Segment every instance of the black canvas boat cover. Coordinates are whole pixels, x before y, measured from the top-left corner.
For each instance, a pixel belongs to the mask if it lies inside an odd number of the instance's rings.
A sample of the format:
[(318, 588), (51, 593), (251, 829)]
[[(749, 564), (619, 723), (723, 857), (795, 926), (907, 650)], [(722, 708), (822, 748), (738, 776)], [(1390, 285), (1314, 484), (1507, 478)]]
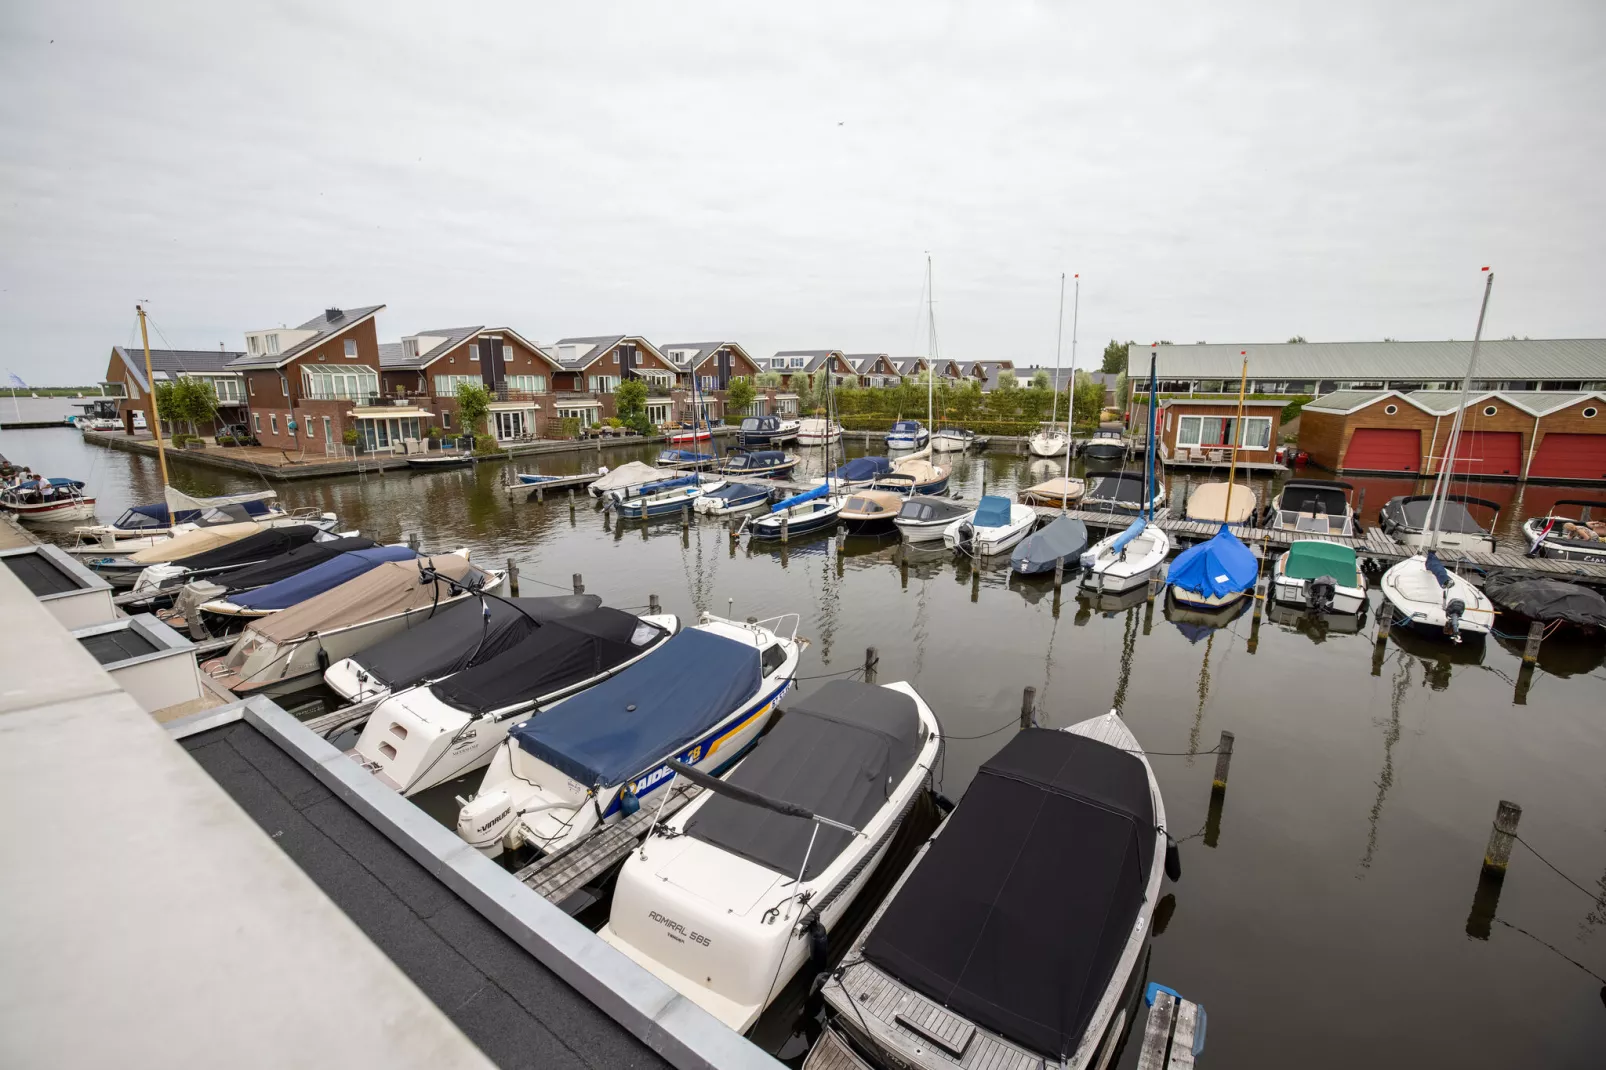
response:
[(866, 939), (863, 956), (875, 966), (957, 1014), (1053, 1061), (1075, 1051), (1108, 985), (1141, 906), (1152, 867), (1156, 829), (1147, 773), (1137, 757), (1080, 735), (1037, 728), (1022, 731), (981, 768), (961, 802)]
[(1075, 567), (1088, 543), (1087, 529), (1081, 521), (1062, 515), (1023, 540), (1011, 554), (1011, 566), (1017, 571), (1029, 574), (1053, 569), (1056, 561), (1064, 560), (1069, 567)]
[[(920, 720), (915, 701), (901, 691), (840, 679), (827, 684), (787, 707), (784, 714), (748, 757), (726, 779), (730, 783), (861, 829), (887, 801), (890, 791), (909, 771), (921, 747)], [(811, 853), (808, 845), (816, 823), (716, 794), (686, 822), (686, 834), (793, 878), (808, 855), (805, 881), (823, 872), (850, 843), (853, 836), (843, 830), (821, 824)]]
[(352, 659), (380, 685), (399, 690), (429, 679), (438, 679), (489, 660), (518, 643), (547, 622), (591, 612), (601, 607), (601, 598), (594, 595), (567, 595), (553, 597), (504, 599), (492, 597), (467, 599), (452, 605), (432, 617), (361, 652)]
[(374, 548), (377, 544), (372, 540), (362, 537), (348, 537), (318, 542), (310, 542), (275, 556), (207, 577), (210, 581), (224, 586), (228, 592), (233, 593), (281, 581), (347, 552)]
[(280, 527), (271, 527), (233, 542), (180, 559), (175, 563), (191, 570), (207, 570), (229, 568), (266, 560), (310, 543), (319, 532), (313, 525), (289, 525)]
[(1144, 492), (1145, 479), (1142, 475), (1121, 473), (1103, 476), (1087, 495), (1087, 498), (1102, 501), (1115, 501), (1136, 504), (1142, 504), (1148, 497)]
[[(1393, 499), (1385, 505), (1385, 511), (1393, 514), (1395, 520), (1407, 530), (1413, 532), (1425, 532), (1430, 501), (1427, 497), (1412, 496), (1401, 499)], [(1447, 499), (1441, 503), (1440, 518), (1437, 528), (1441, 532), (1476, 534), (1487, 534), (1488, 528), (1479, 522), (1461, 502)], [(1479, 500), (1473, 499), (1476, 504), (1485, 504)]]
[(501, 652), (431, 686), (432, 693), (443, 702), (460, 710), (477, 713), (506, 708), (558, 691), (612, 669), (642, 653), (667, 635), (664, 629), (618, 609), (598, 606), (585, 612), (546, 621)]
[(1280, 491), (1279, 508), (1284, 511), (1306, 512), (1340, 517), (1346, 513), (1348, 502), (1345, 492), (1351, 485), (1334, 481), (1300, 480), (1289, 480)]
[(1507, 572), (1497, 572), (1488, 576), (1484, 583), (1484, 592), (1497, 607), (1540, 621), (1564, 621), (1578, 625), (1606, 628), (1606, 598), (1592, 589), (1559, 579), (1533, 578)]
[(899, 516), (904, 519), (927, 522), (949, 521), (958, 519), (974, 511), (975, 506), (948, 498), (933, 496), (915, 496), (906, 499), (900, 510)]

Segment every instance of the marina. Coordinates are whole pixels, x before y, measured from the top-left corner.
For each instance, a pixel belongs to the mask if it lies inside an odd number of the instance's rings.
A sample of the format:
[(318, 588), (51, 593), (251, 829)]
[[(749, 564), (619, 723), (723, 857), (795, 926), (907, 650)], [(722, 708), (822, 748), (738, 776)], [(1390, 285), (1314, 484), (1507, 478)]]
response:
[[(1295, 969), (1281, 948), (1303, 947), (1299, 965), (1346, 977), (1383, 960), (1395, 976), (1367, 1006), (1369, 1024), (1397, 1022), (1394, 1057), (1406, 1063), (1416, 1035), (1387, 996), (1454, 964), (1455, 979), (1424, 1010), (1445, 1016), (1485, 999), (1515, 1000), (1536, 1018), (1584, 1014), (1577, 968), (1527, 939), (1466, 940), (1461, 931), (1492, 798), (1517, 796), (1546, 823), (1546, 856), (1574, 875), (1599, 869), (1606, 845), (1577, 821), (1578, 799), (1600, 795), (1593, 770), (1606, 753), (1582, 728), (1606, 659), (1598, 638), (1549, 635), (1529, 662), (1523, 631), (1456, 648), (1378, 625), (1376, 591), (1354, 629), (1269, 605), (1270, 565), (1297, 533), (1242, 524), (1231, 529), (1262, 560), (1259, 596), (1215, 619), (1138, 588), (1126, 595), (1080, 591), (1048, 574), (1013, 575), (1006, 556), (978, 561), (891, 538), (799, 534), (786, 544), (732, 540), (726, 519), (695, 514), (623, 523), (580, 491), (597, 458), (578, 454), (571, 482), (555, 495), (506, 494), (502, 461), (447, 471), (285, 486), (285, 508), (336, 513), (341, 528), (429, 548), (463, 546), (490, 568), (511, 559), (523, 594), (599, 593), (608, 605), (681, 616), (803, 614), (798, 692), (806, 696), (834, 675), (909, 681), (927, 695), (949, 738), (933, 785), (959, 800), (972, 774), (1022, 724), (1020, 687), (1031, 687), (1030, 718), (1056, 728), (1115, 705), (1125, 713), (1153, 759), (1187, 873), (1157, 908), (1148, 975), (1210, 1007), (1210, 1038), (1199, 1065), (1278, 1065), (1255, 1054), (1298, 1039), (1256, 1006), (1237, 967), (1246, 953), (1264, 969)], [(673, 789), (661, 815), (656, 800), (553, 855), (502, 863), (518, 882), (592, 926), (606, 920), (612, 877), (652, 822), (670, 819), (697, 797), (693, 785)], [(153, 497), (154, 462), (37, 430), (35, 457), (55, 470), (85, 473), (108, 513)], [(837, 1032), (818, 1033), (801, 980), (783, 992), (750, 1032), (755, 1043), (791, 1065), (825, 1065)], [(956, 507), (994, 493), (1010, 499), (1064, 470), (1061, 463), (1012, 454), (949, 455)], [(1506, 503), (1495, 552), (1444, 551), (1447, 563), (1603, 580), (1592, 563), (1527, 557), (1518, 549), (1526, 507)], [(351, 748), (372, 709), (314, 691), (280, 700), (339, 749)], [(1510, 886), (1500, 913), (1529, 930), (1567, 912), (1566, 885)], [(1543, 711), (1569, 725), (1567, 749), (1511, 750), (1510, 710)], [(1413, 553), (1375, 525), (1381, 484), (1369, 488), (1375, 508), (1358, 510), (1362, 535), (1330, 538), (1380, 566)], [(1271, 683), (1355, 698), (1293, 720), (1254, 695)], [(479, 773), (426, 790), (412, 800), (448, 834)], [(1271, 910), (1266, 891), (1297, 878), (1326, 914), (1356, 921), (1310, 928), (1306, 913)], [(961, 668), (970, 621), (995, 631), (983, 674)], [(1231, 800), (1211, 785), (1222, 730), (1237, 738)], [(1221, 525), (1164, 518), (1153, 523), (1180, 547), (1212, 537)], [(1127, 527), (1131, 516), (1074, 508), (1067, 513), (1094, 537)], [(185, 490), (197, 495), (249, 491), (243, 481), (185, 472)], [(795, 481), (776, 481), (778, 495), (810, 486), (824, 469), (819, 451), (806, 449)], [(1125, 1043), (1122, 1065), (1139, 1057), (1156, 1020), (1145, 1007)], [(1301, 777), (1296, 757), (1322, 738), (1323, 782)], [(604, 465), (654, 460), (654, 445), (609, 447)], [(1474, 775), (1449, 782), (1432, 768), (1445, 747)], [(885, 898), (850, 910), (845, 941)], [(1449, 696), (1464, 710), (1454, 725), (1434, 713)], [(1275, 480), (1249, 476), (1262, 502), (1276, 498)], [(1535, 1037), (1520, 1030), (1506, 1050), (1517, 1059)], [(1389, 920), (1401, 912), (1414, 921), (1408, 938)], [(1538, 495), (1532, 510), (1545, 516), (1554, 498)], [(1281, 758), (1271, 766), (1256, 756), (1268, 744)], [(1592, 1034), (1565, 1027), (1582, 1051)], [(541, 468), (566, 478), (555, 457)], [(1450, 910), (1431, 921), (1441, 897)]]

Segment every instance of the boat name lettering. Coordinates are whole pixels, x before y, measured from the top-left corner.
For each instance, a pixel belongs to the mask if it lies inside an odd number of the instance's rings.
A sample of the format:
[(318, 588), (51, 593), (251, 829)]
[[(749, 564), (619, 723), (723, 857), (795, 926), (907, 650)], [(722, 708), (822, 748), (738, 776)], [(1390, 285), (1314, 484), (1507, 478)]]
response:
[(669, 776), (671, 771), (668, 766), (663, 766), (635, 782), (633, 789), (638, 796), (659, 783)]
[(706, 947), (711, 945), (711, 938), (695, 932), (688, 932), (683, 924), (655, 912), (649, 912), (650, 919), (665, 927), (671, 938), (683, 943), (687, 939)]

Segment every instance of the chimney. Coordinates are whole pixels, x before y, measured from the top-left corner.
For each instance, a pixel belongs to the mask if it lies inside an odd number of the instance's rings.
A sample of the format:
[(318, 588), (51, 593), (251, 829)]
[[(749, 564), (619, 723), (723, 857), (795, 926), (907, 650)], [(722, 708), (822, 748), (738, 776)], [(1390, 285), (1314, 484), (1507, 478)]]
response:
[(334, 307), (330, 307), (326, 309), (326, 322), (333, 323), (340, 319), (344, 314), (341, 309)]

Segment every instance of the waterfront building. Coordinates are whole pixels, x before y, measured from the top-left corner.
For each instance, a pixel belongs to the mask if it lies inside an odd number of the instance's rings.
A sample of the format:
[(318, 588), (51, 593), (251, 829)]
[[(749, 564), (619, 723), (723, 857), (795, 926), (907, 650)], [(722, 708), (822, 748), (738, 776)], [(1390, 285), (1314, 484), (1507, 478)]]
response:
[(780, 351), (770, 358), (769, 370), (777, 371), (782, 377), (783, 388), (792, 390), (794, 377), (810, 377), (823, 368), (828, 368), (832, 385), (839, 387), (844, 385), (850, 380), (857, 381), (858, 373), (841, 350), (799, 350), (795, 351)]
[[(656, 415), (665, 405), (675, 420), (690, 420), (692, 416), (692, 380), (696, 380), (696, 399), (703, 411), (700, 417), (703, 422), (714, 422), (725, 416), (766, 415), (776, 410), (771, 407), (774, 392), (760, 392), (747, 413), (726, 412), (726, 393), (732, 380), (741, 377), (752, 379), (762, 370), (758, 362), (738, 343), (729, 341), (667, 343), (659, 348), (677, 369), (674, 391), (666, 401), (656, 397), (649, 401), (649, 420), (656, 425), (667, 422)], [(796, 396), (792, 395), (792, 412), (796, 411)]]
[(870, 354), (845, 354), (845, 358), (858, 374), (860, 386), (864, 388), (879, 388), (899, 385), (901, 380), (897, 369), (889, 356), (883, 353)]
[[(222, 426), (245, 421), (245, 384), (243, 374), (229, 366), (244, 353), (224, 350), (220, 345), (219, 350), (187, 350), (151, 349), (150, 354), (152, 373), (158, 385), (181, 378), (203, 379), (211, 384), (218, 399), (218, 409), (215, 419), (198, 423), (197, 432), (214, 436)], [(100, 383), (108, 396), (116, 399), (116, 411), (126, 433), (134, 433), (136, 413), (144, 414), (147, 427), (152, 426), (155, 414), (151, 388), (146, 380), (144, 350), (139, 347), (113, 346), (106, 376)], [(164, 423), (163, 435), (170, 435), (174, 429)]]
[[(493, 398), (486, 431), (502, 443), (542, 436), (556, 417), (553, 381), (564, 369), (548, 348), (525, 338), (512, 329), (474, 326), (423, 331), (403, 338), (400, 343), (381, 346), (381, 376), (385, 403), (395, 409), (418, 408), (432, 414), (433, 423), (424, 422), (424, 430), (434, 426), (449, 436), (466, 431), (458, 414), (457, 388), (464, 383), (484, 384)], [(382, 412), (357, 414), (359, 437), (370, 449), (383, 448), (390, 435), (384, 425), (395, 416)]]
[(559, 414), (579, 419), (582, 430), (617, 414), (614, 392), (625, 378), (640, 378), (647, 383), (649, 390), (649, 416), (667, 402), (655, 398), (669, 398), (672, 412), (672, 394), (679, 371), (660, 349), (642, 336), (612, 335), (561, 338), (553, 347), (563, 370), (556, 376)]

